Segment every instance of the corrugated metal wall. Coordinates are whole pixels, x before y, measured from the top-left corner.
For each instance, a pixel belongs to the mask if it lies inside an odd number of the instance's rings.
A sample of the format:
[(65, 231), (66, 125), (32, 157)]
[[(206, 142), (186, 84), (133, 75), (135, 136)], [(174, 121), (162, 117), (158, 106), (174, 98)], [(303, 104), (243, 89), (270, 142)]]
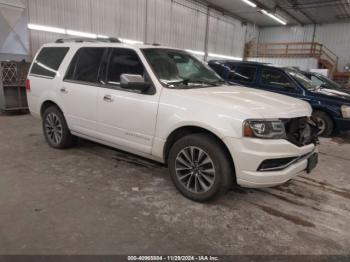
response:
[(302, 70), (318, 69), (317, 68), (318, 64), (318, 60), (315, 58), (248, 58), (248, 61), (254, 61), (262, 63), (271, 63), (271, 64), (287, 66), (292, 67), (296, 67)]
[(29, 54), (29, 33), (27, 29), (28, 16), (26, 10), (26, 0), (2, 0), (0, 3), (0, 60), (18, 60), (27, 59)]
[(208, 49), (209, 53), (230, 55), (239, 57), (243, 57), (244, 48), (245, 40), (246, 27), (241, 25), (240, 21), (228, 17), (224, 17), (219, 13), (212, 10), (210, 13), (209, 24), (209, 28)]
[(313, 25), (309, 25), (303, 27), (299, 26), (283, 27), (269, 27), (261, 28), (259, 38), (259, 42), (261, 43), (286, 42), (310, 42), (312, 41), (313, 31)]
[[(320, 43), (326, 46), (339, 57), (338, 70), (342, 71), (346, 64), (350, 63), (350, 50), (349, 46), (350, 40), (350, 23), (339, 23), (333, 24), (317, 25), (315, 32), (315, 41)], [(278, 27), (263, 28), (260, 30), (259, 41), (260, 43), (279, 42), (311, 42), (313, 37), (314, 29), (313, 24), (308, 26)]]
[(316, 29), (315, 41), (323, 44), (336, 54), (339, 58), (338, 66), (338, 70), (343, 71), (345, 65), (350, 63), (350, 23), (341, 23), (339, 24), (318, 25)]
[[(63, 28), (111, 36), (143, 41), (149, 43), (156, 43), (181, 48), (204, 51), (208, 8), (190, 0), (65, 0), (29, 0), (29, 13), (30, 23)], [(239, 21), (221, 14), (210, 8), (208, 44), (208, 52), (242, 57), (246, 37), (250, 39), (254, 37), (258, 29), (253, 26), (242, 25)], [(32, 50), (34, 54), (43, 43), (51, 42), (58, 38), (62, 37), (62, 35), (44, 32), (31, 31), (31, 40)]]

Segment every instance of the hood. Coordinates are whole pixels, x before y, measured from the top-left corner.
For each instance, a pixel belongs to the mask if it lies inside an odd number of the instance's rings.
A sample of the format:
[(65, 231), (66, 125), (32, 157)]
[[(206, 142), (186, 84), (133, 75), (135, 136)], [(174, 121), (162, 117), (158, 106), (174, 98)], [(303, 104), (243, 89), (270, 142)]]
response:
[(348, 91), (342, 90), (338, 90), (325, 88), (321, 88), (314, 91), (311, 91), (314, 93), (324, 95), (330, 98), (338, 98), (348, 100), (349, 103), (350, 101), (350, 90)]
[(202, 88), (185, 90), (190, 92), (193, 99), (200, 99), (206, 103), (209, 103), (215, 105), (242, 112), (250, 118), (291, 118), (305, 116), (310, 116), (312, 112), (311, 106), (307, 103), (301, 100), (271, 92), (239, 86), (219, 86), (221, 87)]

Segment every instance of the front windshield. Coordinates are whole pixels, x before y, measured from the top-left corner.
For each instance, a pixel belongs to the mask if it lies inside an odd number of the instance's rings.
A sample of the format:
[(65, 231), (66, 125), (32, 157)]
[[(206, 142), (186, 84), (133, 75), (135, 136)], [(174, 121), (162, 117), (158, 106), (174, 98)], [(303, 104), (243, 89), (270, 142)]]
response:
[(341, 89), (341, 86), (339, 84), (324, 76), (319, 74), (315, 74), (315, 76), (321, 80), (326, 86), (327, 88), (336, 89)]
[(206, 65), (184, 51), (156, 48), (142, 50), (145, 56), (152, 68), (156, 76), (157, 76), (161, 83), (168, 87), (172, 88), (176, 87), (187, 88), (204, 87), (213, 86), (221, 84), (225, 81)]
[(295, 69), (289, 68), (285, 68), (285, 72), (288, 74), (295, 80), (304, 87), (309, 90), (314, 90), (318, 88), (318, 86), (314, 84), (313, 83), (313, 82), (297, 70)]

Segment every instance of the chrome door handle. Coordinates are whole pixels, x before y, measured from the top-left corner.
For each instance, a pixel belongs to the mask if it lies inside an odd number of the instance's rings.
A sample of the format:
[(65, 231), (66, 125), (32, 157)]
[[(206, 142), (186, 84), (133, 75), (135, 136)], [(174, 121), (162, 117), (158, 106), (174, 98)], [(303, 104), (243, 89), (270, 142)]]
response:
[(104, 101), (108, 102), (112, 102), (113, 100), (111, 95), (105, 95), (103, 98)]
[(60, 90), (61, 93), (68, 93), (68, 91), (65, 87), (61, 87)]

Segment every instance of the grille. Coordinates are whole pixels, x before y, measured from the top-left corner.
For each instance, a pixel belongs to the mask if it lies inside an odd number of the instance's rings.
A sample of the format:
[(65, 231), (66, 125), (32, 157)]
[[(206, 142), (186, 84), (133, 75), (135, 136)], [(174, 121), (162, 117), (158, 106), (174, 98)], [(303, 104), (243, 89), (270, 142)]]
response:
[(287, 139), (289, 141), (295, 145), (299, 146), (299, 147), (311, 144), (313, 143), (316, 144), (318, 143), (318, 139), (317, 135), (318, 131), (319, 131), (316, 123), (311, 118), (305, 117), (301, 117), (299, 118), (287, 119), (283, 120), (285, 127)]

